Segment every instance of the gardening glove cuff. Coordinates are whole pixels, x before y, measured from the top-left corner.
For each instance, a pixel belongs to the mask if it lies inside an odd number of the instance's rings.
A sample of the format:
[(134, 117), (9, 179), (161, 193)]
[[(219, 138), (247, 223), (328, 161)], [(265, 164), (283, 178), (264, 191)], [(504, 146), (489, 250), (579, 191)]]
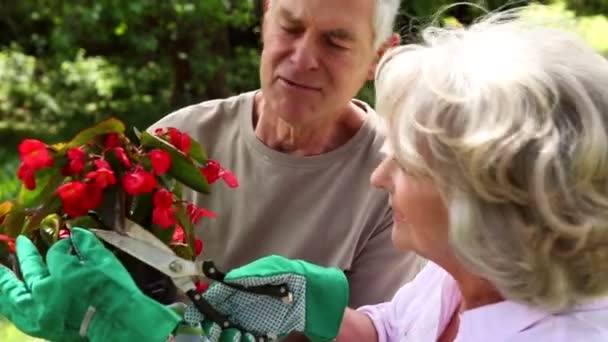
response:
[(115, 312), (108, 312), (90, 313), (94, 310), (91, 306), (85, 315), (81, 328), (81, 333), (85, 333), (89, 338), (91, 342), (99, 342), (112, 340), (117, 341), (128, 341), (132, 340), (150, 342), (165, 342), (182, 320), (182, 319), (176, 312), (165, 306), (142, 294), (135, 294), (133, 297)]

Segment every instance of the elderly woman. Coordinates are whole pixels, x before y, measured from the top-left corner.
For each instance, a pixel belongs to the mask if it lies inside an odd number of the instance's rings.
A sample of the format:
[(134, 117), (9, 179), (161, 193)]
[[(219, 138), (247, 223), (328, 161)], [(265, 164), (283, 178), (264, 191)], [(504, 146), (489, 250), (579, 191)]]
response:
[[(346, 310), (347, 284), (342, 272), (272, 255), (228, 273), (224, 283), (216, 282), (202, 296), (235, 325), (225, 330), (217, 320), (203, 316), (191, 307), (176, 309), (190, 325), (179, 324), (182, 318), (156, 303), (144, 299), (116, 260), (91, 234), (75, 228), (71, 238), (54, 245), (44, 266), (27, 239), (19, 238), (17, 247), (26, 283), (22, 283), (5, 270), (0, 277), (0, 311), (27, 332), (49, 338), (85, 336), (94, 341), (135, 339), (161, 342), (173, 331), (179, 339), (202, 340), (192, 332), (200, 321), (210, 340), (253, 341), (258, 337), (286, 335), (298, 331), (314, 341), (420, 341), (608, 341), (608, 62), (572, 34), (533, 23), (524, 17), (501, 13), (465, 29), (427, 29), (424, 44), (395, 48), (382, 59), (377, 70), (378, 113), (383, 116), (387, 137), (387, 157), (372, 175), (372, 184), (389, 192), (394, 214), (393, 243), (399, 250), (413, 250), (430, 260), (415, 280), (402, 288), (389, 303)], [(242, 292), (230, 283), (244, 285), (288, 283), (291, 294), (286, 300)]]
[(465, 30), (427, 29), (424, 44), (399, 47), (386, 56), (377, 70), (378, 113), (385, 119), (388, 137), (386, 147), (388, 157), (372, 175), (372, 184), (389, 192), (394, 213), (393, 242), (398, 249), (415, 251), (431, 261), (414, 281), (401, 289), (390, 303), (359, 309), (371, 318), (379, 341), (608, 341), (608, 170), (608, 62), (571, 33), (535, 24), (524, 16), (515, 19), (512, 12), (491, 17)]

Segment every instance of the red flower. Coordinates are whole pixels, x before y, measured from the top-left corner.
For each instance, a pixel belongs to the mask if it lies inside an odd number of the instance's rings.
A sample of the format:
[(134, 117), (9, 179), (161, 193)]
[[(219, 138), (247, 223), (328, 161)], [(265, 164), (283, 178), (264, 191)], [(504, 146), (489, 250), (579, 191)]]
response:
[(71, 217), (77, 217), (86, 215), (88, 211), (97, 208), (101, 203), (103, 195), (102, 190), (93, 185), (83, 183), (78, 181), (74, 181), (62, 185), (55, 191), (62, 200), (64, 212)]
[(196, 290), (200, 293), (204, 292), (209, 288), (210, 284), (205, 282), (201, 282), (201, 281), (197, 279), (195, 282)]
[(61, 230), (60, 228), (58, 235), (59, 239), (62, 239), (69, 238), (71, 233), (70, 234), (70, 230), (63, 228)]
[(123, 187), (128, 194), (135, 196), (135, 195), (151, 193), (157, 185), (157, 181), (154, 175), (146, 171), (142, 170), (135, 170), (124, 175), (122, 179), (122, 183)]
[(169, 128), (168, 131), (170, 139), (171, 144), (184, 153), (184, 154), (188, 155), (189, 151), (191, 147), (191, 139), (189, 135), (180, 131), (175, 128)]
[(84, 170), (86, 159), (86, 155), (83, 149), (79, 148), (73, 148), (68, 150), (67, 154), (69, 161), (67, 170), (68, 174), (80, 174)]
[(19, 167), (17, 173), (18, 178), (20, 179), (28, 190), (34, 190), (36, 187), (36, 182), (34, 170), (29, 167), (24, 163), (22, 163)]
[(174, 242), (181, 243), (185, 242), (185, 234), (183, 229), (179, 224), (177, 225), (176, 226), (174, 232), (172, 236), (172, 241)]
[(191, 222), (196, 225), (201, 220), (203, 216), (205, 216), (213, 218), (217, 217), (217, 214), (211, 211), (201, 207), (197, 207), (195, 204), (191, 203), (190, 202), (187, 206), (187, 214), (189, 215), (190, 219)]
[(221, 177), (227, 185), (232, 188), (238, 187), (238, 180), (235, 175), (231, 172), (223, 168), (220, 163), (214, 160), (209, 160), (206, 166), (200, 169), (200, 171), (206, 178), (208, 183), (211, 184), (218, 180)]
[(166, 133), (166, 129), (164, 128), (156, 128), (154, 132), (155, 132), (155, 135), (164, 135)]
[(16, 252), (16, 245), (14, 241), (11, 241), (7, 242), (9, 252), (13, 253), (14, 255)]
[(222, 175), (222, 178), (226, 185), (227, 184), (229, 187), (234, 188), (235, 188), (239, 186), (238, 180), (235, 175), (231, 172), (225, 169)]
[(153, 199), (153, 203), (155, 207), (160, 208), (171, 208), (173, 204), (173, 194), (167, 190), (163, 188), (161, 188), (155, 192)]
[[(172, 242), (179, 243), (184, 243), (185, 241), (185, 234), (183, 229), (180, 225), (176, 225), (175, 230), (172, 237)], [(203, 242), (199, 238), (195, 237), (195, 255), (197, 256), (201, 254), (203, 249)]]
[(116, 178), (114, 172), (110, 169), (104, 168), (100, 168), (95, 171), (89, 172), (85, 178), (92, 180), (97, 188), (104, 189), (110, 185), (116, 184)]
[(130, 168), (131, 166), (131, 162), (128, 157), (126, 153), (122, 147), (117, 147), (113, 149), (115, 155), (119, 160), (125, 167)]
[(153, 223), (163, 228), (168, 228), (173, 225), (177, 224), (177, 220), (175, 216), (175, 212), (173, 208), (173, 197), (172, 193), (165, 189), (161, 188), (154, 193), (153, 202), (154, 206), (153, 215), (152, 219)]
[(174, 208), (169, 208), (157, 207), (153, 209), (152, 218), (152, 222), (162, 228), (168, 228), (173, 225), (178, 223), (176, 218)]
[(110, 149), (121, 146), (121, 143), (118, 134), (114, 133), (109, 133), (111, 134), (108, 134), (105, 141), (105, 145), (106, 149)]
[(199, 170), (206, 177), (208, 184), (212, 184), (213, 183), (218, 179), (220, 178), (220, 173), (222, 169), (220, 164), (217, 161), (213, 160), (208, 160), (207, 165)]
[(165, 173), (170, 169), (171, 165), (171, 158), (169, 153), (163, 150), (156, 149), (149, 152), (148, 156), (150, 159), (154, 172), (159, 176)]
[(57, 195), (61, 198), (63, 202), (74, 202), (80, 199), (86, 188), (86, 184), (81, 182), (76, 181), (72, 182), (66, 183), (60, 186), (56, 191)]
[(111, 167), (110, 165), (106, 160), (102, 159), (98, 159), (94, 161), (94, 165), (95, 165), (97, 169), (110, 169), (111, 171)]
[(9, 251), (12, 253), (16, 253), (15, 242), (15, 238), (10, 237), (5, 235), (0, 234), (0, 241), (3, 241), (7, 243)]
[(198, 256), (202, 253), (203, 249), (203, 242), (199, 238), (195, 238), (195, 255)]
[(47, 149), (46, 144), (38, 140), (30, 139), (24, 139), (20, 144), (18, 148), (22, 162), (27, 166), (34, 171), (46, 167), (53, 166), (54, 162)]

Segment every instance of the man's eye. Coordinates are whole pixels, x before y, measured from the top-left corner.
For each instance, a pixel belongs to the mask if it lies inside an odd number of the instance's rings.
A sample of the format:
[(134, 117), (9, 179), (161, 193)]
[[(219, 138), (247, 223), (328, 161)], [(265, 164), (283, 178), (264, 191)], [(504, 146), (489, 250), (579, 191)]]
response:
[(297, 27), (285, 26), (281, 26), (282, 30), (290, 34), (295, 34), (299, 33), (300, 29)]
[(342, 50), (347, 50), (348, 48), (339, 44), (333, 43), (335, 42), (330, 42), (330, 45), (334, 48)]
[(347, 50), (348, 48), (342, 45), (337, 43), (334, 41), (330, 39), (327, 39), (327, 42), (329, 46), (335, 49), (342, 50)]

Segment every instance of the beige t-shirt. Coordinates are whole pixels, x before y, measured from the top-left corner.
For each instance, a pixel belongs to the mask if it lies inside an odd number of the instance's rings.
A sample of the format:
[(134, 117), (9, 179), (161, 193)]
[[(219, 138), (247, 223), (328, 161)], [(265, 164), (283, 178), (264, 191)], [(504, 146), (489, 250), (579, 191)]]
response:
[[(382, 158), (379, 152), (383, 138), (375, 130), (375, 118), (370, 114), (360, 129), (346, 144), (321, 156), (296, 157), (270, 149), (256, 138), (252, 122), (255, 91), (224, 99), (209, 101), (183, 108), (165, 117), (151, 127), (150, 131), (160, 127), (174, 127), (186, 132), (202, 144), (209, 157), (218, 161), (238, 177), (239, 187), (232, 190), (220, 181), (211, 185), (211, 195), (186, 191), (186, 198), (217, 213), (219, 217), (212, 219), (204, 218), (195, 229), (204, 242), (204, 257), (213, 259), (224, 272), (267, 255), (276, 254), (291, 258), (303, 259), (321, 265), (338, 267), (345, 271), (350, 283), (350, 307), (388, 301), (403, 283), (412, 279), (422, 266), (420, 259), (412, 253), (396, 253), (391, 242), (392, 214), (385, 194), (369, 185), (369, 176)], [(373, 111), (367, 104), (356, 101), (368, 114)]]

